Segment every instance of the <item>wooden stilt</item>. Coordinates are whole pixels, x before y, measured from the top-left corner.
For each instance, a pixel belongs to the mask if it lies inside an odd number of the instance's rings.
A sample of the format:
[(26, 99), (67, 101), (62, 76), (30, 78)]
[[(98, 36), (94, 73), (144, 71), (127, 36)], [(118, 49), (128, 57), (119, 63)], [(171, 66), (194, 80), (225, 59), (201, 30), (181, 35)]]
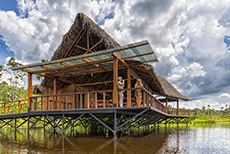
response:
[(32, 73), (28, 73), (28, 108), (31, 108), (30, 97), (32, 97)]

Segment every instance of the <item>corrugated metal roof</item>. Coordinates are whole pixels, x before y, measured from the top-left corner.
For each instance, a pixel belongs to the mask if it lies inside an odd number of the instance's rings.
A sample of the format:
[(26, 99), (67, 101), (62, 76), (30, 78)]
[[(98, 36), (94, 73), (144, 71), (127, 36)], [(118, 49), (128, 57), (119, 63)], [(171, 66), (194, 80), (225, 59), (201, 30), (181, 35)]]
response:
[[(12, 70), (21, 70), (26, 72), (35, 73), (43, 73), (48, 74), (54, 76), (59, 76), (60, 74), (75, 73), (81, 73), (81, 70), (86, 71), (88, 71), (88, 73), (92, 73), (95, 68), (108, 68), (113, 66), (113, 57), (112, 53), (116, 53), (119, 57), (125, 60), (130, 60), (145, 63), (145, 62), (149, 62), (158, 61), (158, 60), (155, 54), (148, 41), (142, 41), (140, 42), (126, 45), (105, 50), (95, 52), (82, 55), (56, 60), (42, 63), (38, 63), (22, 66), (12, 68)], [(73, 68), (78, 68), (79, 70), (75, 69)]]

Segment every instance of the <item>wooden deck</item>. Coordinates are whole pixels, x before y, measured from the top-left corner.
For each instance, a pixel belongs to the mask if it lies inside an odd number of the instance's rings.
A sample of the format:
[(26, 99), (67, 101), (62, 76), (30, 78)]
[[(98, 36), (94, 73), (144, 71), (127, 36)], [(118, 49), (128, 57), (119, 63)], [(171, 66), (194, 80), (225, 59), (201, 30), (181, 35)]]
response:
[[(127, 89), (123, 89), (127, 94), (128, 92), (132, 95), (135, 91), (139, 92), (137, 98), (130, 97), (130, 105), (125, 97), (124, 107), (118, 107), (111, 98), (113, 90), (92, 91), (67, 94), (62, 94), (42, 96), (34, 96), (30, 97), (29, 105), (24, 102), (28, 100), (23, 100), (16, 102), (12, 105), (7, 105), (3, 103), (1, 110), (2, 115), (0, 115), (0, 129), (6, 126), (13, 127), (16, 131), (21, 127), (27, 127), (28, 133), (31, 128), (35, 127), (38, 122), (43, 122), (44, 126), (50, 126), (54, 128), (58, 128), (62, 132), (63, 136), (66, 130), (71, 127), (75, 127), (81, 124), (86, 129), (91, 126), (92, 128), (95, 122), (96, 123), (105, 127), (115, 135), (118, 131), (122, 131), (151, 125), (177, 123), (187, 123), (195, 118), (196, 118), (196, 113), (191, 112), (187, 112), (187, 114), (182, 115), (179, 109), (170, 108), (160, 101), (144, 88), (131, 88)], [(16, 113), (10, 113), (10, 108), (13, 108)], [(22, 105), (29, 108), (28, 110), (22, 109)]]

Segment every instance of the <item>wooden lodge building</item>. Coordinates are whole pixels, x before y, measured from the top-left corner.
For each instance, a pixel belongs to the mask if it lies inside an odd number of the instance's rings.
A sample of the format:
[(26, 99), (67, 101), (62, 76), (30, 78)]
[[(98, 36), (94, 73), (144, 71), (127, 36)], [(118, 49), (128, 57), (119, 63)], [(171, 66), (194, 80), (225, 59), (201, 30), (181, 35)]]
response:
[[(124, 108), (141, 107), (151, 107), (167, 114), (178, 114), (179, 104), (179, 100), (190, 100), (175, 89), (169, 82), (155, 73), (151, 63), (158, 62), (158, 60), (148, 41), (144, 41), (121, 46), (110, 36), (93, 21), (88, 17), (82, 13), (78, 13), (73, 24), (67, 33), (64, 35), (61, 43), (54, 53), (50, 61), (42, 63), (38, 63), (14, 68), (11, 70), (20, 70), (28, 73), (28, 106), (31, 111), (36, 110), (40, 110), (44, 111), (51, 110), (63, 110), (86, 109), (113, 108), (118, 106), (118, 89), (117, 89), (118, 75), (125, 79), (124, 96)], [(33, 88), (37, 91), (43, 94), (40, 96), (32, 96), (32, 75), (35, 74), (45, 77), (40, 85)], [(177, 109), (169, 111), (168, 104), (171, 100), (177, 102)], [(142, 79), (143, 88), (134, 88), (137, 79)], [(133, 92), (137, 91), (142, 91), (142, 99), (136, 99)], [(40, 102), (40, 107), (38, 107), (38, 102)], [(141, 97), (139, 93), (137, 97)]]

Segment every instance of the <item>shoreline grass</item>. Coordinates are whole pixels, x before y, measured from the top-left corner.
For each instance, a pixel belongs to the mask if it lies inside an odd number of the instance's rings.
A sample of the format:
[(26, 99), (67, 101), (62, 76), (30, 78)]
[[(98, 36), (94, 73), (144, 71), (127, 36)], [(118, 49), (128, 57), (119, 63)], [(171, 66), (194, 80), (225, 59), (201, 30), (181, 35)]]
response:
[(190, 122), (192, 123), (211, 123), (226, 122), (230, 122), (230, 115), (207, 115), (201, 114), (197, 116), (199, 117), (194, 120)]

